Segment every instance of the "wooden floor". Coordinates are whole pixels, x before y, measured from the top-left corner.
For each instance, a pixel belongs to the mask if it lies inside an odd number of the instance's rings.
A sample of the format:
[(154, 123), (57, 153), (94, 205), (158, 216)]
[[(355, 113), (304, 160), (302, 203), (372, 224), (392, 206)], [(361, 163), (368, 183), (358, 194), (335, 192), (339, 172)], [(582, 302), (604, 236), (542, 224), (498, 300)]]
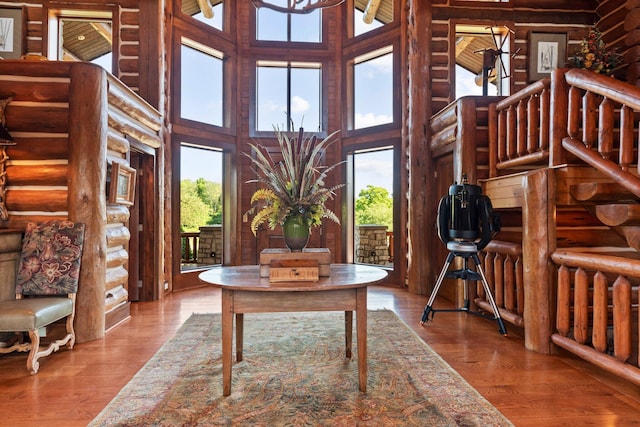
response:
[[(521, 336), (511, 328), (508, 338), (499, 334), (495, 322), (462, 313), (437, 312), (433, 321), (421, 329), (419, 322), (427, 297), (414, 295), (400, 289), (377, 286), (370, 288), (368, 301), (370, 309), (384, 308), (393, 310), (472, 385), (517, 426), (617, 426), (640, 425), (640, 388), (621, 381), (567, 354), (548, 356), (525, 351)], [(63, 350), (41, 360), (40, 372), (34, 376), (29, 375), (25, 368), (26, 354), (5, 355), (0, 357), (0, 425), (13, 426), (85, 426), (116, 394), (193, 312), (220, 312), (220, 290), (206, 287), (175, 293), (158, 302), (132, 304), (132, 318), (108, 333), (104, 339), (78, 345), (71, 351)], [(445, 303), (437, 301), (433, 308), (443, 308)]]

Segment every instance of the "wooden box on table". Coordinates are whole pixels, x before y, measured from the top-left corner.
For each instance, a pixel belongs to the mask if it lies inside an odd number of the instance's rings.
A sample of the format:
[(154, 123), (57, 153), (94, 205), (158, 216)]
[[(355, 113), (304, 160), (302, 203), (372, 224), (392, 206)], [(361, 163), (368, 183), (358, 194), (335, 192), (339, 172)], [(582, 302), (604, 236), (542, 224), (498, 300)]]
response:
[[(301, 252), (292, 252), (284, 248), (269, 248), (263, 250), (260, 255), (260, 277), (271, 277), (270, 270), (272, 263), (275, 263), (276, 268), (297, 268), (297, 271), (305, 271), (299, 268), (313, 268), (314, 266), (309, 264), (310, 261), (317, 263), (317, 268), (318, 276), (329, 276), (331, 259), (331, 254), (328, 248), (306, 248)], [(299, 260), (298, 266), (295, 266), (297, 260)]]

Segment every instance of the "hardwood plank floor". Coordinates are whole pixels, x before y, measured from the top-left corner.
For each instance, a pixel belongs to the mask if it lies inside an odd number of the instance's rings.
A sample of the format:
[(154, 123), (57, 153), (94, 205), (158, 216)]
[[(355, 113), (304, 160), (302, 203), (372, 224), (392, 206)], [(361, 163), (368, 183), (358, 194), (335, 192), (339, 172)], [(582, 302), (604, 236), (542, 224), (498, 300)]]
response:
[[(542, 355), (525, 350), (522, 336), (508, 323), (509, 337), (500, 336), (495, 322), (462, 313), (437, 312), (433, 321), (423, 328), (418, 324), (426, 301), (426, 296), (414, 295), (396, 287), (370, 286), (368, 302), (370, 309), (386, 308), (394, 311), (474, 387), (517, 426), (623, 426), (640, 425), (640, 388), (618, 379), (568, 354)], [(107, 334), (104, 339), (77, 345), (72, 352), (64, 350), (42, 359), (40, 373), (30, 376), (25, 367), (26, 357), (24, 353), (0, 356), (0, 424), (10, 426), (84, 426), (96, 416), (102, 409), (193, 312), (220, 312), (220, 290), (204, 287), (175, 293), (157, 302), (132, 304), (132, 317)], [(433, 308), (444, 308), (446, 302), (437, 300)]]

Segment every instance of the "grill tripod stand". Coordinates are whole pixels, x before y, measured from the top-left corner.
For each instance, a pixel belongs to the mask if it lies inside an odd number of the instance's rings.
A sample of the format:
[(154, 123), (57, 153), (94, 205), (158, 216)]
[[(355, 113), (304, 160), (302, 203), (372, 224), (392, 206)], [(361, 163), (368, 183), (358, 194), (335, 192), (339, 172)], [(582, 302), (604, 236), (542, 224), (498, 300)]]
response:
[[(481, 281), (487, 298), (490, 304), (494, 314), (494, 320), (498, 323), (499, 331), (502, 335), (507, 335), (507, 330), (501, 317), (497, 306), (493, 297), (479, 259), (478, 254), (477, 244), (472, 242), (448, 241), (446, 245), (449, 252), (445, 263), (425, 308), (423, 314), (420, 324), (422, 325), (429, 320), (429, 314), (432, 320), (436, 311), (443, 311), (447, 312), (461, 311), (487, 318), (489, 317), (481, 313), (469, 311), (468, 285), (468, 281)], [(445, 277), (450, 278), (464, 279), (464, 307), (456, 309), (444, 309), (436, 310), (432, 308), (435, 299)], [(455, 257), (461, 257), (464, 261), (464, 267), (458, 270), (448, 271), (451, 263)], [(477, 271), (469, 270), (469, 257), (475, 262)]]

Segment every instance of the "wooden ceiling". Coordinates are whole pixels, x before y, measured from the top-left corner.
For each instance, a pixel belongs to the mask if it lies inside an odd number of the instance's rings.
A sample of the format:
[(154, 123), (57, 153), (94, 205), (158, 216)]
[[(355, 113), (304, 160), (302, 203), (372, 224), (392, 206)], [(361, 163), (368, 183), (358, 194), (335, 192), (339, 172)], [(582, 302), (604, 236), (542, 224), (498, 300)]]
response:
[(496, 49), (496, 46), (490, 34), (479, 34), (457, 33), (456, 38), (456, 63), (472, 73), (477, 75), (482, 72), (483, 64), (483, 51), (490, 49)]
[[(381, 22), (385, 24), (390, 23), (393, 19), (393, 0), (381, 0), (376, 14), (376, 19)], [(354, 4), (355, 8), (363, 12), (364, 12), (370, 0), (355, 0)]]
[(64, 19), (62, 27), (63, 47), (64, 53), (66, 57), (71, 57), (76, 60), (87, 61), (91, 61), (112, 51), (112, 45), (111, 24), (106, 21), (91, 21), (75, 19)]

